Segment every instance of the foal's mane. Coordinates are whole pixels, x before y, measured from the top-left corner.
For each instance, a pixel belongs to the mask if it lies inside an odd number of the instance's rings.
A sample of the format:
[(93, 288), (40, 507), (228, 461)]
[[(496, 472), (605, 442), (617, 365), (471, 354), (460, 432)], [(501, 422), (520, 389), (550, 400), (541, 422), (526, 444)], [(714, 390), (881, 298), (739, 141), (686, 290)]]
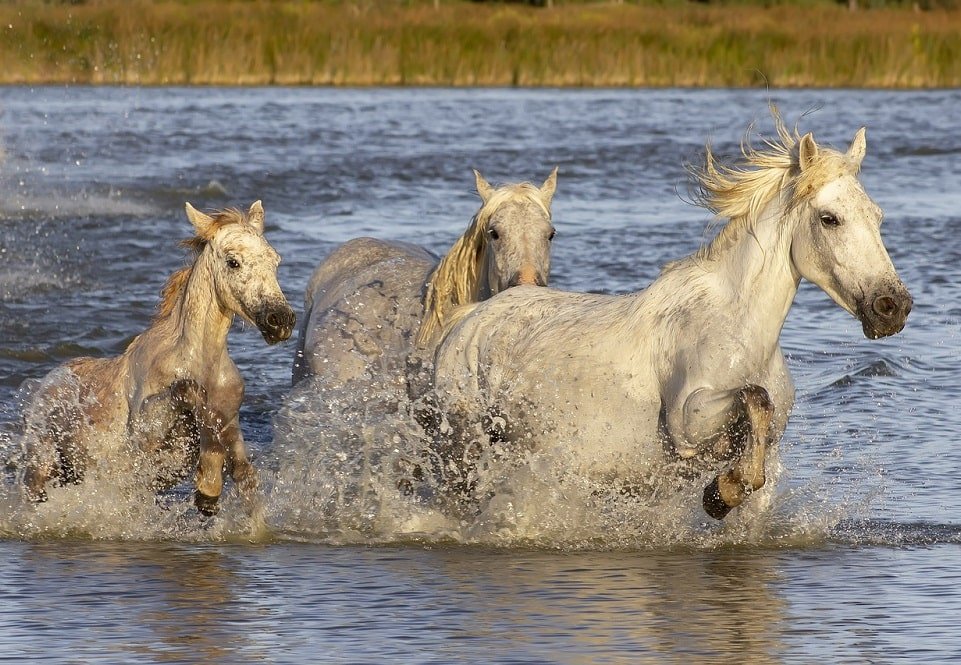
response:
[(826, 183), (843, 175), (857, 173), (858, 165), (850, 161), (845, 154), (831, 148), (819, 147), (815, 160), (802, 171), (799, 164), (799, 147), (801, 136), (795, 127), (792, 131), (786, 127), (776, 107), (771, 107), (776, 137), (762, 139), (763, 144), (759, 149), (752, 146), (749, 139), (754, 126), (749, 127), (741, 144), (741, 158), (731, 165), (718, 164), (710, 145), (706, 146), (704, 166), (693, 166), (688, 169), (694, 181), (695, 202), (713, 212), (719, 218), (728, 218), (728, 222), (711, 242), (701, 248), (695, 256), (699, 259), (714, 259), (757, 223), (761, 214), (770, 202), (783, 192), (787, 195), (786, 208), (790, 209), (801, 204)]
[(510, 201), (522, 201), (526, 199), (534, 202), (549, 216), (550, 212), (544, 202), (539, 187), (527, 182), (497, 188), (472, 219), (467, 229), (438, 264), (427, 282), (424, 300), (424, 316), (416, 337), (417, 346), (424, 346), (438, 330), (444, 329), (445, 320), (454, 308), (477, 301), (481, 285), (485, 276), (483, 268), (487, 257), (488, 245), (487, 226), (493, 213), (502, 205)]
[(154, 320), (156, 321), (170, 316), (185, 291), (189, 278), (197, 260), (216, 232), (228, 225), (246, 223), (246, 215), (241, 211), (234, 208), (229, 208), (210, 214), (213, 220), (205, 230), (203, 234), (182, 240), (179, 244), (189, 250), (190, 264), (174, 272), (168, 279), (161, 291), (161, 297)]

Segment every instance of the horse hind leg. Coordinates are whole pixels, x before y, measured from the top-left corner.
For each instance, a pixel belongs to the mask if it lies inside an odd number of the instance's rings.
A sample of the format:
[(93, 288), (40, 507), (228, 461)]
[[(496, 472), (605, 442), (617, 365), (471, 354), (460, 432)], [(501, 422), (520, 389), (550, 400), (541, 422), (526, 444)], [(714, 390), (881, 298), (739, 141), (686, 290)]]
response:
[(58, 478), (58, 466), (57, 462), (59, 455), (56, 442), (46, 436), (41, 435), (31, 448), (30, 455), (23, 476), (23, 487), (27, 500), (36, 503), (42, 503), (48, 500), (46, 485), (50, 480)]
[(765, 461), (774, 410), (774, 404), (765, 388), (755, 385), (748, 385), (736, 394), (741, 413), (730, 435), (739, 445), (738, 457), (731, 468), (717, 476), (704, 490), (702, 503), (707, 514), (720, 521), (734, 508), (740, 505), (750, 493), (761, 488), (765, 482)]
[(55, 479), (60, 485), (81, 483), (85, 474), (87, 463), (86, 450), (77, 440), (74, 421), (82, 416), (78, 413), (61, 405), (57, 405), (52, 412), (47, 414), (46, 422), (38, 429), (28, 428), (25, 435), (30, 438), (27, 451), (27, 463), (23, 478), (23, 485), (27, 497), (30, 501), (41, 503), (47, 501), (46, 483)]

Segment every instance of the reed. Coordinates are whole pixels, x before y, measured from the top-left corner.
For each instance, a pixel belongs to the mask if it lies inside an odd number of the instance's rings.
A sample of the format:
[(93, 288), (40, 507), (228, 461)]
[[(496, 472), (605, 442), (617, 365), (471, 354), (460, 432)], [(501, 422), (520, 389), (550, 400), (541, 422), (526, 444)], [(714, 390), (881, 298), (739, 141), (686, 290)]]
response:
[(90, 0), (81, 4), (53, 4), (27, 1), (0, 3), (0, 83), (180, 84), (595, 86), (723, 86), (940, 87), (961, 85), (961, 11), (884, 8), (852, 12), (836, 4), (734, 5), (672, 4), (558, 4), (549, 10), (520, 5), (455, 2), (350, 2), (170, 0)]

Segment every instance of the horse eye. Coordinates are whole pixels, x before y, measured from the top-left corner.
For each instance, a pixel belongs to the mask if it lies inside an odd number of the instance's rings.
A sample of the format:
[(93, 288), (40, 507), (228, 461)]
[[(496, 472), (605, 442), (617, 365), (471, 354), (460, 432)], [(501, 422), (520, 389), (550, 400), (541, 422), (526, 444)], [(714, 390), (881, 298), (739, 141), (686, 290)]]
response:
[(489, 230), (489, 234), (491, 238), (491, 239), (496, 240), (495, 241), (499, 239), (499, 234), (497, 230), (492, 228)]
[(229, 257), (226, 261), (228, 268), (235, 270), (240, 268), (240, 263), (237, 259), (233, 257)]
[(555, 238), (556, 233), (556, 229), (552, 229), (548, 237), (548, 240), (551, 241)]
[(823, 212), (818, 216), (822, 224), (826, 226), (840, 226), (840, 221), (837, 216), (832, 213)]

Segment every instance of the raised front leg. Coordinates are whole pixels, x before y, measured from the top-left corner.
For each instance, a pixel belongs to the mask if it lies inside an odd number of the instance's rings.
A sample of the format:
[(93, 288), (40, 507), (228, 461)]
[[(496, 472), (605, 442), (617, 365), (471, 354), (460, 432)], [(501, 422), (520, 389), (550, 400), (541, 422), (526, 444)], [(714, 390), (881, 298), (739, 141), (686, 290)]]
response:
[(737, 456), (731, 468), (720, 474), (704, 489), (703, 506), (708, 515), (719, 520), (724, 518), (732, 508), (739, 506), (748, 494), (761, 488), (765, 482), (765, 461), (774, 413), (774, 405), (766, 389), (756, 385), (749, 385), (736, 392), (736, 404), (740, 413), (726, 434)]
[(174, 382), (166, 389), (150, 396), (143, 401), (137, 417), (131, 424), (130, 433), (136, 443), (151, 463), (149, 484), (158, 491), (172, 487), (187, 478), (196, 462), (199, 451), (200, 425), (197, 415), (205, 406), (207, 397), (206, 391), (196, 380), (182, 379)]

